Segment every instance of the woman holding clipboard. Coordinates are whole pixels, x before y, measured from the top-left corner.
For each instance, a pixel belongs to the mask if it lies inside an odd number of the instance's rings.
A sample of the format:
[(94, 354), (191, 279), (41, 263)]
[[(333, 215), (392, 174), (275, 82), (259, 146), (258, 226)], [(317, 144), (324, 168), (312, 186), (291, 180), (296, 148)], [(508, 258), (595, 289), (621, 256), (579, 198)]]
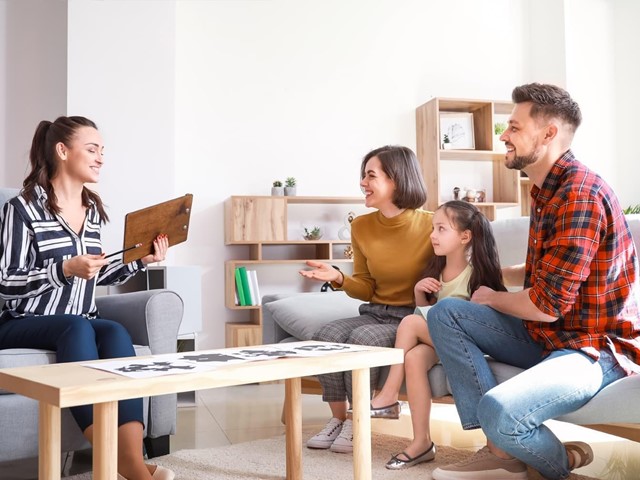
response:
[[(139, 260), (126, 264), (119, 259), (107, 259), (101, 249), (100, 228), (109, 219), (99, 195), (86, 187), (84, 183), (97, 183), (103, 162), (103, 141), (94, 122), (83, 117), (73, 116), (40, 122), (35, 132), (30, 153), (30, 172), (24, 181), (21, 193), (6, 203), (0, 215), (0, 295), (5, 302), (0, 319), (0, 348), (41, 348), (55, 351), (58, 363), (136, 356), (128, 331), (117, 322), (100, 318), (95, 303), (95, 285), (113, 285), (125, 282), (148, 264), (164, 260), (169, 244), (167, 235), (159, 235), (153, 242), (153, 252)], [(163, 467), (145, 464), (142, 453), (143, 425), (142, 398), (118, 402), (118, 469), (120, 479), (137, 480), (172, 480), (174, 473)], [(91, 442), (93, 430), (93, 406), (71, 407), (71, 412), (86, 438)]]

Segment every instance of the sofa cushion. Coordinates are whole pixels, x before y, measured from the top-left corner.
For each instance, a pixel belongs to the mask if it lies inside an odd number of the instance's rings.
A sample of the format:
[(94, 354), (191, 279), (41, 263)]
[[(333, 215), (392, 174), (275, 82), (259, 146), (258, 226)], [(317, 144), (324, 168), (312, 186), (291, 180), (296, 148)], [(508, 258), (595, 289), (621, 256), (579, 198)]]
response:
[(55, 353), (51, 351), (42, 349), (13, 348), (0, 350), (0, 368), (8, 368), (28, 366), (47, 365), (45, 364), (55, 363)]
[(529, 226), (529, 217), (519, 217), (515, 218), (502, 219), (491, 222), (492, 230), (496, 241), (500, 262), (503, 267), (521, 264), (525, 262), (527, 249)]
[(263, 304), (263, 308), (267, 309), (277, 324), (288, 333), (299, 340), (311, 340), (316, 330), (330, 321), (359, 315), (358, 307), (362, 304), (361, 300), (354, 299), (348, 296), (343, 292), (316, 292), (300, 294)]

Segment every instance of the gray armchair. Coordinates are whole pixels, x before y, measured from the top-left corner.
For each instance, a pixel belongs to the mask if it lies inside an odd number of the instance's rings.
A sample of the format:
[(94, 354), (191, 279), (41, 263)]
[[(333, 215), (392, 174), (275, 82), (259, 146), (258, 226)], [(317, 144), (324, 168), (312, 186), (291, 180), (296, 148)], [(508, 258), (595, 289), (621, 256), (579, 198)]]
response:
[[(122, 323), (131, 335), (137, 355), (176, 353), (178, 332), (183, 314), (183, 301), (176, 293), (168, 290), (150, 290), (97, 297), (96, 302), (101, 316)], [(0, 390), (0, 463), (38, 456), (38, 403), (31, 399)], [(149, 458), (169, 453), (169, 436), (175, 433), (177, 400), (176, 394), (145, 398), (144, 407), (145, 429), (145, 445)], [(35, 349), (0, 349), (0, 368), (55, 363), (55, 352)], [(62, 410), (62, 452), (72, 452), (90, 447), (67, 409)], [(16, 190), (0, 189), (0, 209), (9, 198), (17, 194)]]

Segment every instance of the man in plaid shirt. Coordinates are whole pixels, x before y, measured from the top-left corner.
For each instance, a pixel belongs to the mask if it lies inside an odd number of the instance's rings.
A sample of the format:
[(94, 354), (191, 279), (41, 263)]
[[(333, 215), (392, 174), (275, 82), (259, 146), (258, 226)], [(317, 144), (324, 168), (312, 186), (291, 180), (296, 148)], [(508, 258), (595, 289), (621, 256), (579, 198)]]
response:
[[(527, 464), (549, 479), (564, 479), (573, 470), (591, 462), (594, 454), (585, 442), (562, 443), (542, 422), (578, 409), (609, 384), (627, 375), (640, 373), (640, 338), (638, 258), (630, 231), (616, 196), (604, 180), (575, 159), (570, 147), (575, 132), (582, 120), (579, 105), (560, 87), (533, 83), (515, 88), (512, 95), (515, 106), (509, 120), (509, 127), (500, 138), (506, 144), (505, 166), (526, 172), (533, 184), (531, 216), (526, 264), (502, 269), (506, 285), (524, 285), (524, 289), (516, 292), (498, 292), (482, 286), (472, 294), (471, 302), (450, 298), (438, 302), (428, 313), (429, 330), (447, 375), (464, 429), (482, 428), (487, 437), (487, 445), (467, 461), (435, 469), (434, 480), (473, 479), (527, 479)], [(498, 386), (484, 355), (505, 363), (528, 369)]]

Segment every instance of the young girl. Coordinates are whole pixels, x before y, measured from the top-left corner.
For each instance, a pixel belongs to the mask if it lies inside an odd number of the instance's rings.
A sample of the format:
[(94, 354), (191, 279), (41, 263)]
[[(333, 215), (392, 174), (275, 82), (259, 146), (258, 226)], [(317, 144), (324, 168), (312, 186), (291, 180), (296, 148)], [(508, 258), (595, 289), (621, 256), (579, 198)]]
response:
[(434, 213), (431, 240), (435, 253), (427, 268), (425, 277), (416, 284), (414, 289), (416, 304), (415, 313), (404, 318), (398, 328), (395, 347), (405, 350), (405, 363), (392, 366), (382, 390), (373, 398), (371, 413), (374, 418), (399, 418), (398, 396), (405, 373), (407, 391), (414, 435), (412, 443), (402, 452), (393, 456), (385, 466), (389, 469), (401, 469), (435, 459), (436, 448), (430, 438), (429, 425), (431, 394), (426, 373), (438, 360), (429, 335), (426, 320), (427, 310), (437, 301), (446, 297), (457, 297), (469, 300), (473, 292), (482, 285), (498, 290), (507, 291), (503, 284), (497, 249), (488, 219), (472, 204), (455, 200), (441, 205)]

